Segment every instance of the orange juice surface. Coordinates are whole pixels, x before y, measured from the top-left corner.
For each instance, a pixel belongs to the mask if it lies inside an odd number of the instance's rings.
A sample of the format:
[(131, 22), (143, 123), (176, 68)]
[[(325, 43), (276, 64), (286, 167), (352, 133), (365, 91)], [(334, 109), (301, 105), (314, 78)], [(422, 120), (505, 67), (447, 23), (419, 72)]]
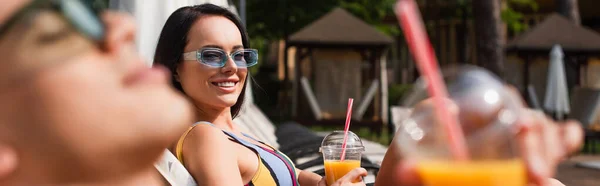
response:
[[(324, 160), (325, 176), (326, 174), (327, 185), (331, 185), (332, 184), (340, 178), (347, 174), (349, 172), (356, 168), (360, 168), (360, 161), (358, 160), (345, 160), (342, 162), (338, 160), (326, 160), (325, 162)], [(355, 180), (355, 182), (359, 182), (361, 180)]]
[(520, 160), (492, 160), (490, 161), (458, 162), (442, 161), (428, 161), (420, 162), (417, 166), (417, 170), (426, 186), (524, 186), (526, 183), (526, 175), (524, 163)]

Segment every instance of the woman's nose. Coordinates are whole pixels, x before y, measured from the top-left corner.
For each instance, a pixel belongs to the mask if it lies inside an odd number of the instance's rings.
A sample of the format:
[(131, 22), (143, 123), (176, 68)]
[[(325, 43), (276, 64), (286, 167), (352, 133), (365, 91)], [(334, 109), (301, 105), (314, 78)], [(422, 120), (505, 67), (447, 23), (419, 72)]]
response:
[(238, 67), (236, 63), (235, 63), (231, 57), (227, 56), (227, 60), (225, 64), (221, 69), (222, 72), (228, 74), (236, 73), (238, 69)]

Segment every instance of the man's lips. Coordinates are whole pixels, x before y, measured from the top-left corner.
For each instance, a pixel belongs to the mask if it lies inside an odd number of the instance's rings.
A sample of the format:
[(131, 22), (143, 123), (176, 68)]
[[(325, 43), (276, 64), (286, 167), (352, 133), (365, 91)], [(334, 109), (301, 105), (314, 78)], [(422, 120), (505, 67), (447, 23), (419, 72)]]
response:
[(157, 66), (150, 68), (143, 66), (141, 66), (128, 75), (125, 80), (125, 83), (130, 85), (145, 84), (154, 84), (167, 83), (168, 77), (170, 72), (164, 67), (160, 66)]

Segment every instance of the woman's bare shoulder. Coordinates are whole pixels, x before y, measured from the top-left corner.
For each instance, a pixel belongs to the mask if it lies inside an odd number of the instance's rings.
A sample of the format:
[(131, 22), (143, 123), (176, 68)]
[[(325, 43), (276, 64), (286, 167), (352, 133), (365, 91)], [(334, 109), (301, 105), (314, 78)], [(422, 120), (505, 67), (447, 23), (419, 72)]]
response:
[(237, 154), (232, 144), (226, 135), (218, 128), (208, 125), (203, 124), (194, 127), (188, 134), (185, 141), (183, 149), (184, 159), (184, 164), (198, 183), (198, 185), (214, 185), (218, 183), (225, 185), (242, 185), (241, 177), (232, 176), (231, 173), (235, 172), (239, 172), (239, 167), (237, 159)]
[(187, 135), (183, 144), (183, 153), (184, 165), (191, 170), (192, 173), (209, 168), (213, 166), (218, 166), (219, 162), (221, 164), (236, 158), (233, 147), (232, 147), (231, 143), (227, 137), (220, 129), (210, 125), (204, 124), (199, 124), (192, 129)]
[(198, 146), (198, 145), (202, 146), (207, 145), (212, 146), (217, 145), (221, 148), (225, 147), (223, 146), (222, 145), (228, 142), (228, 138), (219, 128), (212, 126), (208, 124), (199, 124), (193, 128), (188, 134), (186, 138), (186, 143), (188, 143), (197, 144), (193, 146)]

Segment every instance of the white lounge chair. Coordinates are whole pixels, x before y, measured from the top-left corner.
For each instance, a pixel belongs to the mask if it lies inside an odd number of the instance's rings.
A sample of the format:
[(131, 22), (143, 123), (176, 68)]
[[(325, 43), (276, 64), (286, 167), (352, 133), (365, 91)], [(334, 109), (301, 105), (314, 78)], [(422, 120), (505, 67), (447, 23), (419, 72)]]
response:
[(197, 186), (197, 184), (192, 176), (178, 160), (169, 150), (165, 150), (162, 157), (155, 165), (155, 167), (158, 171), (165, 179), (171, 186)]

